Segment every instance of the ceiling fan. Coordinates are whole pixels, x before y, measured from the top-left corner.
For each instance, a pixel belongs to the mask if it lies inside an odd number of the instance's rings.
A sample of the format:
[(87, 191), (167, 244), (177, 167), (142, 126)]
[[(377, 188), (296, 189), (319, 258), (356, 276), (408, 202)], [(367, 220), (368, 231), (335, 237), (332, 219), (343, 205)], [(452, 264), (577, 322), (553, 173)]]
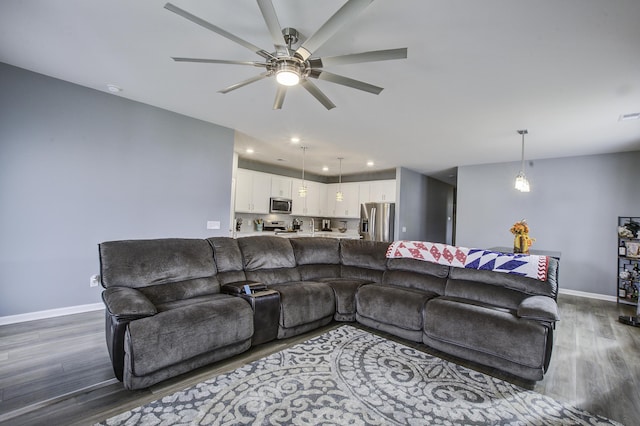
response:
[(328, 110), (336, 107), (331, 101), (309, 78), (327, 81), (378, 95), (384, 88), (329, 72), (323, 69), (326, 66), (380, 61), (407, 58), (407, 48), (403, 48), (373, 51), (329, 57), (313, 57), (314, 52), (328, 40), (342, 27), (364, 10), (374, 0), (349, 0), (313, 34), (294, 50), (292, 46), (298, 42), (300, 34), (293, 28), (281, 28), (273, 4), (271, 0), (257, 0), (258, 4), (271, 36), (276, 51), (269, 52), (241, 38), (170, 3), (165, 4), (165, 8), (252, 51), (262, 57), (265, 61), (245, 61), (176, 57), (171, 58), (177, 62), (187, 62), (247, 65), (265, 68), (265, 72), (220, 90), (223, 94), (275, 75), (278, 84), (273, 109), (281, 109), (289, 86), (300, 84)]

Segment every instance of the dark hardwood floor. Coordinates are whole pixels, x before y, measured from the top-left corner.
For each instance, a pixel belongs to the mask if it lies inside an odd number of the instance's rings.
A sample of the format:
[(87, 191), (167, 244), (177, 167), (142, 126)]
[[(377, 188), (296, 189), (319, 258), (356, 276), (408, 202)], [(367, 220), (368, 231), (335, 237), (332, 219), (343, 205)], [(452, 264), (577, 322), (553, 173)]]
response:
[[(0, 424), (23, 425), (50, 424), (91, 424), (189, 386), (221, 372), (230, 370), (340, 325), (335, 323), (305, 335), (261, 345), (237, 356), (143, 390), (127, 392), (114, 377), (105, 345), (103, 312), (97, 311), (50, 319), (0, 326)], [(633, 308), (614, 303), (560, 294), (559, 301), (561, 320), (558, 324), (550, 368), (543, 381), (528, 383), (467, 362), (460, 363), (500, 377), (513, 383), (628, 425), (640, 424), (640, 329), (617, 322), (618, 315), (632, 315)], [(418, 345), (394, 339), (451, 360), (457, 361)]]

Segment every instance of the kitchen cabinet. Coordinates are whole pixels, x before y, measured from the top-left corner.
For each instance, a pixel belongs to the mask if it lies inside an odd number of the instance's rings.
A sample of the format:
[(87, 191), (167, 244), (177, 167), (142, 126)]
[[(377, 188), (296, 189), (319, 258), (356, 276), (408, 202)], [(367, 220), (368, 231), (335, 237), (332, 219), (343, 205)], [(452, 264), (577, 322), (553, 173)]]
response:
[(318, 217), (349, 218), (360, 218), (360, 204), (368, 202), (396, 202), (396, 179), (359, 182), (342, 183), (341, 188), (345, 199), (341, 202), (337, 202), (335, 197), (339, 184), (327, 184), (305, 180), (307, 191), (307, 197), (299, 197), (298, 190), (302, 183), (301, 179), (293, 178), (254, 171), (246, 169), (237, 169), (235, 212), (247, 213), (269, 214), (269, 197), (275, 197), (288, 198), (292, 199), (292, 215)]
[[(292, 199), (292, 178), (275, 175), (271, 175), (271, 197), (276, 197)], [(295, 195), (297, 195), (297, 188), (293, 188), (295, 189)]]
[(395, 178), (390, 180), (382, 180), (363, 182), (359, 182), (359, 204), (370, 202), (396, 202), (396, 182)]
[[(338, 218), (360, 218), (360, 213), (359, 186), (359, 182), (349, 182), (351, 183), (333, 184), (327, 184), (327, 216)], [(336, 200), (336, 193), (340, 187), (344, 196), (341, 202)]]
[(391, 180), (383, 180), (373, 181), (369, 182), (370, 186), (370, 198), (369, 196), (371, 202), (396, 202), (396, 179)]
[(236, 178), (235, 211), (244, 213), (269, 214), (269, 201), (271, 190), (271, 175), (269, 174), (238, 168)]
[(299, 197), (298, 190), (302, 183), (302, 179), (292, 179), (292, 191), (293, 195), (292, 210), (292, 215), (307, 216), (314, 216), (314, 217), (326, 215), (326, 185), (321, 183), (305, 180), (305, 184), (307, 187), (307, 197)]

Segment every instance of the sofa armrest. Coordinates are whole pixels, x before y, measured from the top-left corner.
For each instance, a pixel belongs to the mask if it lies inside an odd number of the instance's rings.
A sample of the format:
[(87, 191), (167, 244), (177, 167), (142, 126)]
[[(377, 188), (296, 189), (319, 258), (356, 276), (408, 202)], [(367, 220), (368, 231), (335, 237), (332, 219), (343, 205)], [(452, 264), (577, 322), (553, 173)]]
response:
[(156, 307), (149, 301), (149, 299), (136, 289), (124, 287), (109, 287), (102, 292), (102, 298), (106, 307), (105, 316), (106, 323), (105, 334), (108, 352), (111, 359), (114, 372), (117, 379), (123, 381), (124, 357), (124, 336), (129, 322), (137, 319), (155, 315), (157, 311)]
[(233, 295), (240, 295), (245, 294), (244, 289), (244, 285), (248, 285), (250, 288), (252, 293), (267, 290), (267, 286), (265, 284), (252, 281), (242, 281), (236, 282), (228, 283), (222, 286), (221, 291), (223, 293)]
[(107, 310), (108, 314), (120, 320), (131, 320), (155, 315), (158, 312), (155, 306), (150, 302), (148, 298), (139, 291), (133, 288), (123, 287), (111, 287), (106, 289), (102, 293), (102, 298)]
[(558, 313), (557, 304), (553, 298), (545, 296), (530, 296), (522, 301), (519, 306), (517, 312), (517, 316), (521, 318), (551, 322), (555, 322), (560, 319)]

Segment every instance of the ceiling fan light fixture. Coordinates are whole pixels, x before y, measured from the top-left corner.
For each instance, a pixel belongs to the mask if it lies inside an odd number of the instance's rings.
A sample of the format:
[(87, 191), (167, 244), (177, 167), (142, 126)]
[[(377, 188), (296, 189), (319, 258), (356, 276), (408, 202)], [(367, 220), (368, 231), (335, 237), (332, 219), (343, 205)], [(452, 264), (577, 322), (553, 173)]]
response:
[(293, 86), (297, 85), (300, 81), (301, 77), (301, 69), (300, 65), (292, 61), (282, 60), (276, 66), (276, 79), (279, 84), (286, 86)]

